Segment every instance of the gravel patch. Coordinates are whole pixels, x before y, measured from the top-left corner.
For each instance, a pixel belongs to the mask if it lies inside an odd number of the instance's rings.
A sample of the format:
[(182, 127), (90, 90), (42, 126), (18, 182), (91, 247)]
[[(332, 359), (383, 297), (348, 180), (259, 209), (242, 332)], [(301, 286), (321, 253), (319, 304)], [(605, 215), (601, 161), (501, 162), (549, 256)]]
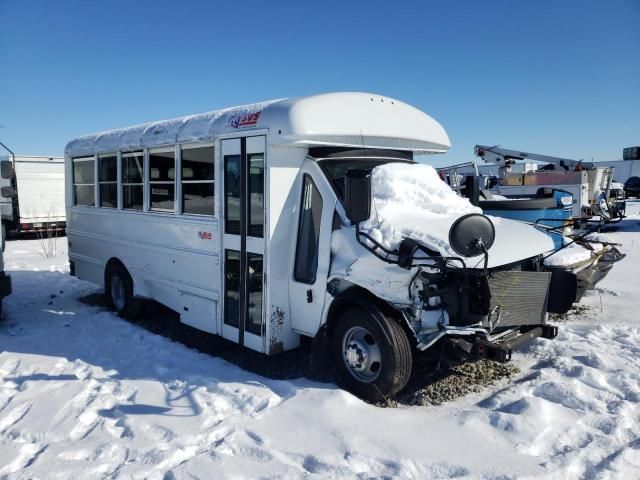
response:
[(511, 377), (521, 372), (516, 366), (508, 363), (504, 364), (488, 360), (478, 360), (467, 362), (461, 362), (448, 368), (438, 370), (428, 382), (415, 380), (411, 381), (392, 403), (396, 405), (416, 405), (420, 406), (437, 405), (457, 399), (471, 393), (477, 393), (503, 379)]
[(558, 322), (563, 322), (571, 320), (581, 316), (587, 313), (591, 310), (591, 307), (584, 305), (574, 304), (569, 311), (563, 314), (549, 314), (549, 323)]

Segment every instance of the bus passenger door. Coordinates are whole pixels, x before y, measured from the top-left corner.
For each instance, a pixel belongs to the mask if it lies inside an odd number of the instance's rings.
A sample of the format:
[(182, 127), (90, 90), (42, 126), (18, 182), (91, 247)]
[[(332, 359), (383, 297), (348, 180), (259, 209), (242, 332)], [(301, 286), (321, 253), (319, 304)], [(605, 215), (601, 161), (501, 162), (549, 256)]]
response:
[(330, 263), (330, 249), (332, 225), (336, 202), (336, 197), (326, 178), (315, 161), (307, 159), (301, 171), (301, 177), (298, 186), (297, 227), (294, 248), (289, 294), (290, 300), (292, 328), (296, 331), (313, 335), (317, 332), (324, 307)]
[(257, 351), (264, 352), (264, 340), (263, 271), (265, 215), (264, 200), (265, 136), (255, 136), (221, 140), (221, 154), (223, 174), (223, 253), (223, 286), (224, 290), (222, 324), (222, 336)]

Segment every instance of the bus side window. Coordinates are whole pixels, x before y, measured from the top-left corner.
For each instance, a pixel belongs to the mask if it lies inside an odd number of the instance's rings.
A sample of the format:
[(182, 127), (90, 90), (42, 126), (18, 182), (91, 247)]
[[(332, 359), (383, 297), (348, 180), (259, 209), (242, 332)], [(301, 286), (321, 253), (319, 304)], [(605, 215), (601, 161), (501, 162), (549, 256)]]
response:
[(122, 153), (122, 196), (124, 209), (139, 210), (143, 210), (143, 185), (144, 157), (143, 152), (139, 151), (140, 152)]
[(149, 186), (150, 190), (149, 195), (149, 209), (155, 211), (173, 212), (175, 199), (175, 150), (160, 149), (162, 150), (150, 150), (149, 155)]
[(74, 195), (73, 204), (79, 206), (95, 206), (95, 172), (94, 168), (95, 162), (95, 157), (85, 157), (81, 158), (72, 158), (73, 174), (73, 185)]
[(99, 190), (99, 199), (100, 207), (115, 208), (117, 207), (117, 156), (115, 155), (98, 156), (99, 166), (98, 174)]
[(318, 251), (320, 231), (320, 226), (323, 204), (321, 195), (310, 176), (304, 175), (299, 224), (294, 270), (294, 276), (295, 280), (303, 283), (312, 284), (315, 282), (318, 263)]
[(198, 147), (196, 148), (183, 148), (181, 152), (182, 164), (182, 185), (183, 213), (189, 214), (210, 215), (214, 215), (214, 147)]

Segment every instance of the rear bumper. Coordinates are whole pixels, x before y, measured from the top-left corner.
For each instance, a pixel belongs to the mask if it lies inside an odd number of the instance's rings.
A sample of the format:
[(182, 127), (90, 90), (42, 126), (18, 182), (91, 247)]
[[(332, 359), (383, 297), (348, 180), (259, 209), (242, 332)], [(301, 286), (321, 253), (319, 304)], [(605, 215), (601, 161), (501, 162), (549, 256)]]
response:
[(0, 299), (4, 298), (12, 293), (12, 288), (11, 277), (4, 272), (0, 272)]

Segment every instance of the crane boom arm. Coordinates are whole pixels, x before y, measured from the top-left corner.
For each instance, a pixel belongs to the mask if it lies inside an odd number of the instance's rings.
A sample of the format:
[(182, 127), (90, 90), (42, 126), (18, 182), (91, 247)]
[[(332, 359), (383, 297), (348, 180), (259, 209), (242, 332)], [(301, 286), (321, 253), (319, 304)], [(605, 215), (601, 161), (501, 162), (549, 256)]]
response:
[(481, 158), (486, 162), (495, 164), (501, 167), (508, 167), (515, 163), (516, 160), (530, 160), (554, 164), (557, 169), (567, 170), (575, 170), (579, 165), (588, 168), (593, 168), (593, 164), (589, 162), (582, 162), (582, 160), (576, 160), (550, 156), (533, 153), (507, 149), (496, 146), (475, 145), (474, 150), (475, 155)]

